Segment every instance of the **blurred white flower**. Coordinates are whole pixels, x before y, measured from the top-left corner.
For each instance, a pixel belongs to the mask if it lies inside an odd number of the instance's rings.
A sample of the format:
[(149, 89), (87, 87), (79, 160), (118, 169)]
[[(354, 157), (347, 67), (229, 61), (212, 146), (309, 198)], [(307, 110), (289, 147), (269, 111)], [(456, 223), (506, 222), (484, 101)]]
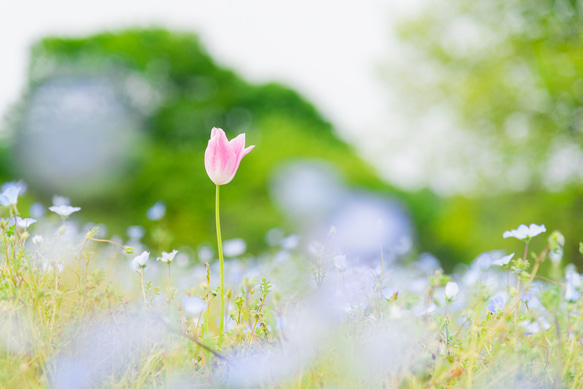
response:
[(43, 242), (44, 239), (43, 238), (41, 235), (36, 235), (32, 238), (32, 242), (36, 245), (37, 245)]
[(145, 234), (145, 230), (144, 227), (140, 226), (129, 226), (126, 231), (126, 233), (130, 239), (140, 241), (138, 240), (142, 239)]
[(146, 251), (144, 251), (139, 255), (135, 257), (132, 261), (132, 266), (135, 271), (139, 271), (140, 270), (145, 269), (148, 267), (148, 263), (150, 252)]
[(571, 263), (566, 269), (565, 277), (567, 282), (566, 285), (565, 299), (570, 302), (575, 302), (580, 299), (581, 295), (582, 283), (580, 276), (572, 265)]
[(545, 331), (549, 329), (551, 326), (547, 320), (543, 317), (539, 317), (538, 320), (527, 323), (522, 324), (522, 325), (525, 329), (524, 334), (527, 335), (535, 334), (541, 331), (541, 330)]
[(550, 251), (548, 255), (550, 260), (555, 264), (559, 264), (562, 259), (563, 255), (563, 248), (562, 246), (558, 246), (553, 250)]
[(448, 301), (452, 301), (457, 295), (459, 291), (459, 288), (456, 282), (448, 282), (445, 287), (445, 296)]
[(70, 199), (66, 197), (57, 195), (54, 195), (52, 199), (52, 204), (55, 206), (65, 206), (70, 205)]
[(160, 257), (157, 258), (158, 261), (166, 263), (171, 263), (174, 259), (178, 252), (177, 250), (173, 250), (173, 251), (169, 253), (165, 252), (162, 252)]
[(46, 214), (45, 206), (39, 202), (34, 202), (30, 207), (30, 214), (32, 217), (37, 219), (42, 217)]
[(67, 205), (61, 205), (57, 206), (52, 206), (48, 208), (51, 211), (63, 217), (66, 217), (73, 213), (81, 210), (81, 208), (79, 207), (74, 207)]
[[(17, 215), (16, 220), (16, 225), (21, 228), (27, 228), (31, 225), (37, 222), (37, 220), (31, 218), (27, 218), (23, 219)], [(15, 224), (15, 220), (12, 218), (9, 219), (9, 225), (11, 226)]]
[(166, 212), (166, 205), (164, 201), (161, 200), (156, 202), (153, 206), (146, 211), (146, 217), (150, 220), (155, 221), (159, 220), (163, 218)]
[(14, 205), (18, 204), (17, 203), (18, 196), (20, 192), (20, 187), (15, 185), (10, 185), (4, 190), (0, 196), (0, 202), (5, 206)]
[(505, 231), (503, 234), (503, 238), (513, 237), (527, 242), (533, 237), (538, 235), (547, 230), (544, 225), (531, 224), (527, 227), (526, 225), (522, 224), (515, 230)]
[(289, 250), (295, 249), (299, 244), (300, 239), (300, 235), (291, 235), (282, 239), (281, 239), (279, 243), (282, 249)]
[(343, 272), (347, 269), (347, 264), (345, 255), (337, 255), (333, 257), (333, 259), (334, 265), (338, 271)]
[(246, 243), (243, 239), (238, 238), (229, 240), (223, 242), (223, 252), (226, 257), (235, 257), (243, 254), (246, 250)]
[(500, 266), (504, 266), (508, 264), (515, 254), (513, 253), (493, 261), (492, 264), (495, 265)]
[(182, 300), (182, 304), (185, 314), (189, 317), (195, 317), (207, 309), (208, 305), (204, 300), (200, 298), (195, 296), (185, 297)]

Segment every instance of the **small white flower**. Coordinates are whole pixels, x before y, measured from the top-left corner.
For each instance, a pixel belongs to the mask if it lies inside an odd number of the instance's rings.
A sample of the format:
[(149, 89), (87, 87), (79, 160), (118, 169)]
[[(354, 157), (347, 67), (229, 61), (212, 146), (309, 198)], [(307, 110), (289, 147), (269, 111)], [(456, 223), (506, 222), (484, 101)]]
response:
[(4, 206), (15, 205), (17, 204), (18, 195), (19, 195), (21, 188), (18, 186), (14, 185), (10, 185), (3, 191), (1, 197), (0, 196), (0, 201)]
[(162, 252), (160, 257), (157, 258), (158, 261), (166, 263), (171, 263), (174, 259), (176, 255), (178, 252), (177, 250), (173, 250), (173, 251), (169, 253), (165, 252)]
[(139, 255), (135, 257), (132, 261), (132, 266), (135, 271), (139, 271), (140, 270), (145, 269), (148, 267), (148, 263), (150, 252), (146, 251), (144, 251)]
[(513, 253), (510, 254), (499, 259), (493, 261), (492, 264), (495, 265), (500, 266), (504, 266), (508, 264), (515, 254)]
[(81, 210), (81, 208), (79, 207), (74, 207), (67, 205), (61, 205), (57, 206), (52, 206), (48, 208), (51, 211), (63, 217), (66, 217), (73, 213)]
[[(37, 220), (31, 218), (27, 218), (23, 219), (17, 215), (16, 220), (16, 225), (21, 228), (27, 228), (31, 225), (37, 222)], [(10, 217), (9, 221), (9, 225), (14, 225), (15, 223), (14, 219)]]
[(204, 300), (195, 296), (190, 297), (185, 297), (182, 299), (182, 303), (185, 314), (189, 317), (195, 317), (207, 309), (208, 305)]
[(544, 224), (539, 226), (535, 224), (531, 224), (527, 227), (526, 225), (522, 224), (515, 230), (505, 231), (503, 234), (503, 238), (513, 237), (527, 242), (533, 237), (541, 233), (546, 231)]
[(456, 282), (448, 282), (445, 287), (445, 296), (448, 301), (452, 301), (457, 295), (459, 291), (459, 288)]
[(32, 238), (32, 242), (36, 245), (38, 245), (42, 243), (44, 239), (43, 238), (41, 235), (36, 235)]

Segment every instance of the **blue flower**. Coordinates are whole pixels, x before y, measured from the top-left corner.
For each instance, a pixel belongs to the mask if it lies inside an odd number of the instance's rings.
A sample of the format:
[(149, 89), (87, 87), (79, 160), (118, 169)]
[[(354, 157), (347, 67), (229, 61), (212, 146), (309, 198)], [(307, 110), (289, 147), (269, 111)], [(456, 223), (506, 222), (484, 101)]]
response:
[(79, 211), (82, 209), (79, 207), (73, 207), (69, 205), (61, 205), (57, 206), (52, 206), (48, 208), (51, 211), (59, 215), (64, 218), (75, 212)]
[(132, 266), (135, 271), (143, 270), (147, 268), (149, 259), (150, 252), (146, 251), (144, 251), (139, 255), (135, 257), (132, 261)]
[(504, 312), (504, 308), (505, 302), (503, 297), (501, 296), (496, 296), (489, 299), (489, 303), (487, 307), (487, 309), (491, 314), (495, 314)]
[(546, 232), (546, 229), (544, 225), (531, 224), (527, 227), (526, 225), (522, 224), (515, 230), (505, 231), (503, 234), (503, 238), (513, 237), (517, 239), (522, 240), (526, 242), (529, 242), (531, 238), (543, 232)]
[(515, 254), (513, 252), (512, 254), (505, 256), (499, 259), (493, 261), (492, 264), (495, 265), (500, 266), (504, 266), (508, 264)]

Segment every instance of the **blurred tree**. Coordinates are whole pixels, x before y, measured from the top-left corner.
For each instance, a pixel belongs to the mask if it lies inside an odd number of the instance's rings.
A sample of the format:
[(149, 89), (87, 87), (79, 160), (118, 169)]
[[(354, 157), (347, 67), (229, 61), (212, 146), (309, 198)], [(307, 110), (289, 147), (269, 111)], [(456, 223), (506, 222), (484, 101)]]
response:
[(460, 247), (459, 240), (470, 246), (483, 248), (482, 242), (500, 233), (500, 227), (514, 228), (520, 223), (546, 223), (547, 227), (564, 231), (569, 241), (568, 257), (581, 261), (575, 247), (583, 237), (583, 107), (583, 2), (570, 0), (474, 0), (469, 1), (451, 0), (427, 3), (420, 13), (400, 24), (399, 31), (402, 56), (392, 61), (386, 69), (386, 77), (398, 100), (397, 107), (405, 116), (426, 119), (422, 126), (417, 122), (407, 129), (403, 143), (436, 137), (423, 169), (426, 179), (434, 189), (451, 196), (446, 202), (442, 216), (432, 222), (438, 223), (443, 244)]
[[(124, 236), (126, 226), (137, 224), (154, 227), (161, 223), (164, 228), (153, 228), (155, 232), (146, 236), (147, 241), (157, 240), (165, 250), (184, 244), (195, 246), (204, 241), (214, 242), (214, 186), (204, 171), (203, 157), (212, 127), (222, 127), (230, 138), (242, 132), (246, 132), (248, 145), (255, 144), (256, 148), (243, 162), (234, 180), (221, 192), (222, 220), (225, 237), (244, 237), (252, 251), (264, 246), (264, 234), (273, 227), (290, 227), (269, 197), (268, 184), (274, 167), (283, 162), (302, 157), (328, 161), (340, 169), (349, 185), (392, 193), (391, 188), (378, 178), (373, 168), (358, 158), (352, 148), (337, 137), (329, 123), (323, 119), (313, 106), (291, 89), (275, 83), (256, 85), (246, 82), (233, 72), (217, 65), (201, 46), (196, 36), (189, 33), (173, 33), (159, 29), (105, 33), (82, 39), (46, 38), (33, 47), (30, 71), (30, 86), (16, 119), (11, 120), (17, 141), (3, 169), (8, 177), (25, 177), (31, 188), (48, 202), (54, 193), (73, 197), (74, 205), (83, 206), (82, 218), (97, 223), (105, 223), (112, 232)], [(52, 186), (53, 178), (41, 184), (42, 176), (31, 178), (45, 164), (41, 158), (33, 172), (22, 169), (28, 162), (42, 153), (63, 124), (71, 128), (59, 142), (68, 142), (90, 124), (85, 120), (63, 121), (63, 116), (79, 116), (89, 105), (91, 114), (113, 111), (123, 119), (116, 119), (118, 136), (109, 134), (109, 147), (119, 147), (122, 132), (138, 129), (140, 133), (126, 149), (129, 162), (109, 172), (109, 181), (99, 181), (98, 187), (78, 174), (64, 186)], [(146, 210), (159, 200), (164, 200), (167, 206), (166, 216), (159, 223), (146, 220)], [(29, 131), (33, 140), (45, 135), (37, 151), (31, 152), (21, 134)], [(90, 141), (97, 145), (100, 136), (106, 137), (105, 131), (91, 130)], [(85, 157), (75, 150), (68, 164), (78, 164)], [(124, 120), (122, 114), (107, 105), (123, 105), (128, 119)], [(72, 145), (63, 145), (56, 153), (68, 153)], [(109, 102), (105, 97), (90, 101), (95, 94), (115, 97)], [(58, 125), (46, 126), (49, 120), (56, 120)], [(44, 103), (40, 108), (32, 107), (40, 100)], [(62, 93), (71, 94), (70, 100)]]

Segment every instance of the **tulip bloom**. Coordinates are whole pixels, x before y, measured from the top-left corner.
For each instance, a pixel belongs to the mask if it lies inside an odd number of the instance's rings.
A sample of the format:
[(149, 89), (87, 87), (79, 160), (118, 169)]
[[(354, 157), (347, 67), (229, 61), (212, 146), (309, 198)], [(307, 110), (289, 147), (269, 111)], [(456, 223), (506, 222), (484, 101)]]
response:
[(253, 146), (245, 147), (245, 134), (240, 134), (229, 142), (224, 131), (219, 128), (213, 128), (211, 132), (211, 138), (208, 143), (205, 153), (205, 169), (210, 178), (216, 185), (216, 199), (215, 210), (217, 234), (217, 241), (220, 266), (220, 301), (219, 338), (218, 343), (221, 344), (223, 339), (223, 332), (225, 316), (224, 291), (225, 287), (224, 282), (224, 263), (220, 225), (219, 208), (219, 189), (221, 185), (228, 184), (234, 177), (242, 159), (246, 155), (255, 147)]
[(224, 185), (230, 182), (234, 177), (242, 159), (246, 155), (255, 147), (253, 146), (245, 147), (245, 134), (240, 134), (229, 142), (224, 131), (219, 128), (213, 128), (211, 132), (211, 138), (205, 152), (205, 169), (211, 180), (217, 185)]

